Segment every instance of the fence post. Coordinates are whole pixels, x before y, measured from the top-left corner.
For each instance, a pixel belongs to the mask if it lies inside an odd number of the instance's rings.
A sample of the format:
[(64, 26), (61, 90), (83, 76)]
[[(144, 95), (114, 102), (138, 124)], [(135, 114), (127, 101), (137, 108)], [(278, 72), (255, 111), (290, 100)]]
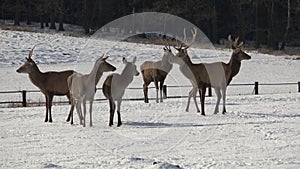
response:
[(298, 92), (300, 92), (300, 80), (298, 83)]
[(163, 85), (163, 98), (166, 99), (167, 97), (167, 85)]
[(257, 95), (258, 95), (258, 82), (255, 82), (254, 90), (254, 94)]
[(212, 97), (212, 90), (210, 86), (208, 89), (208, 97)]
[(26, 92), (24, 89), (22, 92), (22, 106), (25, 107), (27, 106), (26, 96)]

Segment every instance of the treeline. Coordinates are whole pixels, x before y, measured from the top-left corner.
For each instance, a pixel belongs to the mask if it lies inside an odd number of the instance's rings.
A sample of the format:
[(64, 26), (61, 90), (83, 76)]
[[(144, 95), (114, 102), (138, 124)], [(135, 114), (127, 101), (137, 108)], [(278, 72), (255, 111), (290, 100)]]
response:
[[(140, 12), (163, 12), (179, 16), (197, 25), (210, 39), (213, 43), (220, 43), (220, 39), (225, 38), (231, 33), (239, 35), (241, 39), (255, 42), (253, 45), (257, 48), (263, 45), (273, 49), (284, 49), (286, 45), (293, 46), (300, 46), (300, 0), (183, 0), (90, 0), (0, 0), (1, 8), (1, 19), (13, 19), (15, 25), (19, 25), (21, 21), (25, 21), (30, 25), (32, 21), (39, 22), (41, 28), (48, 27), (62, 31), (64, 30), (63, 23), (82, 25), (87, 34), (101, 27), (107, 23), (122, 16)], [(59, 22), (59, 27), (55, 28), (55, 22)]]

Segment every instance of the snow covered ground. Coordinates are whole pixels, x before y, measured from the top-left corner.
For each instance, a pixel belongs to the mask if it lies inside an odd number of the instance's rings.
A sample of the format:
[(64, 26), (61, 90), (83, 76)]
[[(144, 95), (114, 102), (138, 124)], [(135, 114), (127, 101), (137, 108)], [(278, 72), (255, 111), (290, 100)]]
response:
[[(95, 102), (93, 117), (94, 126), (84, 128), (78, 124), (77, 116), (75, 116), (75, 125), (71, 125), (65, 122), (70, 105), (52, 106), (54, 123), (44, 123), (45, 107), (11, 108), (0, 108), (0, 168), (177, 168), (300, 168), (300, 122), (299, 105), (300, 95), (297, 91), (297, 84), (289, 86), (260, 86), (260, 95), (252, 95), (253, 86), (232, 86), (228, 87), (227, 107), (228, 113), (224, 115), (212, 115), (216, 97), (206, 98), (206, 110), (207, 116), (203, 117), (195, 111), (195, 106), (191, 104), (190, 112), (185, 112), (186, 98), (178, 99), (168, 99), (163, 103), (156, 104), (152, 99), (148, 105), (140, 101), (124, 101), (121, 112), (123, 120), (123, 126), (119, 128), (115, 127), (108, 127), (108, 101)], [(138, 68), (144, 60), (160, 60), (163, 51), (161, 46), (108, 41), (96, 39), (71, 37), (54, 34), (19, 32), (0, 30), (0, 81), (1, 91), (22, 90), (37, 90), (31, 83), (27, 75), (16, 73), (16, 69), (23, 63), (31, 47), (37, 44), (33, 57), (42, 71), (53, 70), (74, 69), (79, 72), (85, 73), (89, 72), (95, 59), (107, 51), (110, 56), (108, 61), (118, 68), (117, 72), (121, 71), (123, 67), (121, 60), (123, 56), (130, 60), (137, 55)], [(290, 59), (286, 56), (273, 56), (250, 52), (251, 60), (243, 62), (241, 70), (231, 83), (271, 83), (296, 82), (300, 81), (300, 61)], [(232, 50), (206, 50), (192, 48), (189, 53), (194, 62), (228, 61)], [(174, 66), (166, 81), (166, 85), (189, 85), (188, 81), (179, 73), (178, 66)], [(190, 88), (168, 88), (168, 96), (181, 95), (186, 96)], [(0, 94), (0, 101), (21, 100), (21, 96), (17, 94)], [(136, 90), (128, 89), (124, 98), (130, 98), (143, 97), (142, 90)], [(134, 77), (133, 83), (128, 87), (142, 87), (142, 77)], [(31, 94), (27, 96), (32, 100), (44, 100), (42, 94)], [(98, 91), (95, 98), (103, 98), (102, 92)], [(156, 92), (152, 89), (149, 94), (154, 98)], [(98, 84), (100, 88), (107, 72)], [(65, 97), (54, 97), (59, 100)]]

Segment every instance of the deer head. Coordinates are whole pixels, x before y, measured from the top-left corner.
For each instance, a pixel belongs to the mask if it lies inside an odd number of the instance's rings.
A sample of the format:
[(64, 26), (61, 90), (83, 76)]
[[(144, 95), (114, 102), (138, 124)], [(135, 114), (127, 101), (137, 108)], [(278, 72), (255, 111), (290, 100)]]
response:
[(99, 65), (99, 71), (102, 72), (115, 71), (116, 69), (115, 67), (107, 62), (106, 61), (106, 60), (109, 56), (103, 54), (100, 58), (97, 59), (96, 63), (100, 64)]
[(228, 39), (231, 43), (232, 48), (233, 50), (232, 57), (234, 57), (234, 59), (239, 61), (243, 60), (247, 60), (251, 59), (251, 56), (250, 56), (243, 51), (242, 48), (244, 44), (243, 42), (238, 43), (240, 42), (238, 42), (239, 38), (240, 37), (235, 38), (235, 40), (233, 40), (231, 34), (230, 36), (229, 34)]
[(190, 59), (188, 55), (187, 50), (190, 46), (191, 47), (195, 40), (197, 33), (197, 29), (195, 28), (194, 27), (191, 31), (193, 38), (192, 36), (192, 41), (189, 43), (187, 42), (185, 28), (183, 32), (184, 38), (182, 42), (178, 42), (177, 40), (177, 46), (173, 46), (178, 52), (174, 58), (173, 56), (170, 60), (171, 63), (176, 63), (180, 65), (181, 65), (190, 61)]
[(139, 75), (139, 71), (138, 73), (137, 68), (135, 64), (136, 60), (136, 57), (134, 57), (132, 62), (127, 61), (127, 59), (125, 59), (124, 56), (122, 60), (125, 65), (126, 65), (123, 72), (124, 72), (128, 73), (125, 75), (132, 76), (137, 76)]
[(17, 69), (18, 74), (19, 73), (30, 73), (34, 71), (37, 67), (35, 62), (33, 61), (31, 57), (32, 57), (33, 51), (35, 47), (35, 45), (30, 51), (28, 55), (28, 57), (25, 57), (26, 61), (19, 69)]
[(163, 60), (171, 61), (169, 60), (173, 57), (175, 57), (173, 53), (172, 52), (171, 48), (168, 42), (167, 41), (166, 39), (165, 41), (164, 44), (165, 42), (165, 47), (163, 49), (164, 51)]

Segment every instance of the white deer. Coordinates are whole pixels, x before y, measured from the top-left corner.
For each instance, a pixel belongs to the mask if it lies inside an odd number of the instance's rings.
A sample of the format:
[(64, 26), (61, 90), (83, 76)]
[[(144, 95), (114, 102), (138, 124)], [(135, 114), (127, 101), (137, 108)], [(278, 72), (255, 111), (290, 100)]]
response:
[[(73, 124), (73, 113), (74, 107), (76, 104), (76, 108), (80, 122), (81, 125), (83, 121), (83, 127), (87, 126), (86, 125), (85, 118), (86, 120), (86, 101), (89, 101), (90, 103), (89, 111), (90, 115), (90, 126), (92, 126), (92, 105), (94, 100), (94, 96), (96, 91), (96, 86), (104, 72), (112, 71), (116, 70), (116, 68), (110, 64), (106, 62), (107, 57), (103, 56), (96, 60), (96, 61), (93, 68), (89, 74), (83, 75), (79, 73), (75, 73), (68, 77), (67, 81), (70, 92), (71, 98), (71, 108), (70, 112), (71, 120), (71, 124)], [(83, 104), (83, 118), (82, 115), (81, 104)]]
[(106, 79), (103, 84), (102, 90), (105, 97), (109, 100), (110, 110), (109, 126), (113, 126), (113, 120), (116, 106), (115, 101), (117, 101), (117, 105), (118, 123), (117, 125), (118, 127), (122, 125), (121, 118), (120, 109), (123, 95), (124, 95), (125, 90), (130, 83), (132, 82), (133, 78), (133, 76), (138, 76), (140, 72), (138, 72), (135, 64), (136, 60), (135, 56), (132, 62), (128, 62), (124, 57), (123, 60), (124, 65), (125, 63), (125, 67), (123, 70), (121, 74), (114, 73), (114, 74), (109, 75)]

